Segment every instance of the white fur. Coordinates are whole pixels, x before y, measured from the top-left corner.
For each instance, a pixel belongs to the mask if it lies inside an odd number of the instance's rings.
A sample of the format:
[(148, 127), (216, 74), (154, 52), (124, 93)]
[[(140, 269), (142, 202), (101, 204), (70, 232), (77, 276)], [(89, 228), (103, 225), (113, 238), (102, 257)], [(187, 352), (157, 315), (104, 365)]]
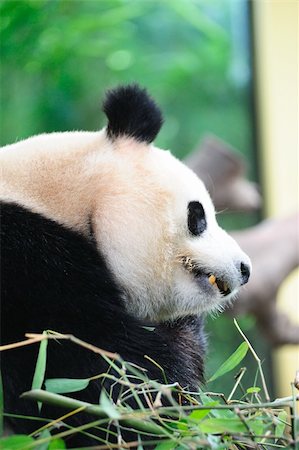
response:
[[(249, 258), (242, 252), (234, 240), (217, 225), (213, 204), (203, 184), (196, 175), (168, 152), (136, 141), (131, 138), (118, 138), (112, 144), (104, 130), (98, 132), (82, 132), (56, 133), (37, 136), (3, 148), (0, 153), (0, 161), (2, 169), (1, 199), (13, 201), (82, 233), (87, 236), (91, 220), (98, 247), (125, 293), (124, 297), (128, 310), (137, 316), (152, 320), (162, 320), (195, 313), (214, 310), (235, 295), (241, 283), (241, 274), (239, 270), (241, 262), (250, 266)], [(199, 268), (229, 282), (233, 293), (223, 299), (216, 285), (210, 285), (206, 279), (200, 284), (181, 262), (187, 257)], [(207, 230), (199, 237), (191, 236), (187, 226), (187, 209), (189, 201), (198, 201), (204, 206), (207, 222)]]

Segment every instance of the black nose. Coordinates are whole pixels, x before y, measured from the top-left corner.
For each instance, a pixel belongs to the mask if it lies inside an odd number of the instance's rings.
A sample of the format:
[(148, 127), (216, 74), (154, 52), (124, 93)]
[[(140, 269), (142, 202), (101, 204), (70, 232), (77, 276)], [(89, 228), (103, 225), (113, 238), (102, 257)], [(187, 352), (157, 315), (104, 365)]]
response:
[(247, 264), (243, 263), (242, 262), (240, 266), (240, 270), (242, 277), (242, 285), (246, 284), (248, 282), (250, 275), (250, 268)]

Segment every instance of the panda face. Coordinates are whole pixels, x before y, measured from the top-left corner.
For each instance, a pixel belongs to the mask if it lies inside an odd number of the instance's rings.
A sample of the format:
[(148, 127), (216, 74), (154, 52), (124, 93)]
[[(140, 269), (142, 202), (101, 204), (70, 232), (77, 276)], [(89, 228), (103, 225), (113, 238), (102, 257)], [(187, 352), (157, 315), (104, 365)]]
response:
[(162, 123), (161, 112), (145, 92), (135, 85), (111, 91), (103, 107), (109, 120), (107, 128), (99, 132), (83, 132), (57, 133), (37, 136), (3, 148), (0, 153), (3, 177), (0, 185), (1, 199), (14, 202), (83, 234), (96, 245), (122, 290), (126, 307), (134, 316), (153, 321), (160, 321), (218, 309), (233, 298), (241, 285), (247, 282), (251, 266), (249, 259), (230, 236), (218, 226), (213, 205), (209, 195), (203, 184), (195, 174), (167, 151), (156, 148), (151, 144)]
[(157, 321), (219, 309), (234, 297), (240, 286), (246, 282), (250, 268), (250, 261), (231, 237), (218, 226), (213, 205), (209, 195), (203, 184), (196, 175), (168, 152), (155, 148), (137, 148), (145, 145), (123, 138), (115, 142), (114, 156), (115, 160), (111, 168), (111, 192), (106, 190), (99, 203), (92, 220), (92, 226), (99, 250), (104, 254), (109, 266), (125, 293), (124, 297), (128, 310), (133, 314), (142, 318)]

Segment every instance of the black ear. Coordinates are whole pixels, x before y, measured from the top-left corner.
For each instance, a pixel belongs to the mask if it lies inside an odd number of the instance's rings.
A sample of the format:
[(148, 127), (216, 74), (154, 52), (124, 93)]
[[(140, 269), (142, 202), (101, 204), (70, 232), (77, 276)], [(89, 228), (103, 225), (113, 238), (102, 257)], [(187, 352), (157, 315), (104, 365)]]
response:
[(128, 136), (133, 137), (140, 142), (144, 142), (151, 143), (157, 135), (162, 125), (163, 121), (161, 111), (152, 98), (148, 95), (147, 91), (134, 84), (135, 85), (121, 86), (107, 92), (105, 100), (103, 104), (103, 110), (107, 116), (108, 120), (107, 133), (109, 138), (113, 139), (119, 136)]

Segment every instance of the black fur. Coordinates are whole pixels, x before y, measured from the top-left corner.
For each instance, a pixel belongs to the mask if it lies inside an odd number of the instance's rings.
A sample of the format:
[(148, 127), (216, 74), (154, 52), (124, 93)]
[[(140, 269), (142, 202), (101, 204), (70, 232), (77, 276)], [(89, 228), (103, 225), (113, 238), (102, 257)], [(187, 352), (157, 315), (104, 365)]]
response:
[[(42, 216), (11, 203), (3, 203), (1, 231), (2, 268), (1, 343), (5, 344), (23, 340), (26, 332), (40, 333), (47, 329), (73, 334), (79, 338), (107, 350), (118, 353), (125, 359), (147, 369), (149, 377), (163, 382), (161, 371), (143, 356), (148, 355), (164, 368), (168, 380), (195, 390), (203, 378), (204, 337), (201, 319), (192, 317), (158, 325), (153, 332), (144, 329), (139, 321), (132, 317), (125, 311), (120, 292), (102, 257), (96, 250), (94, 245), (82, 236)], [(5, 412), (34, 416), (39, 414), (36, 403), (18, 398), (22, 392), (30, 390), (38, 351), (38, 344), (2, 352), (1, 369), (3, 379)], [(73, 378), (85, 378), (107, 371), (106, 363), (101, 357), (70, 342), (50, 340), (48, 346), (46, 378), (66, 377)], [(84, 391), (71, 394), (71, 397), (97, 404), (102, 387), (109, 388), (108, 381), (97, 380), (90, 383)], [(9, 426), (19, 433), (30, 433), (39, 426), (36, 422), (9, 418)], [(90, 436), (78, 435), (69, 440), (68, 446), (85, 446), (97, 443)], [(41, 413), (43, 417), (57, 418), (65, 412), (53, 407), (44, 407)], [(75, 416), (68, 422), (75, 426), (91, 420), (90, 416), (82, 413)], [(88, 430), (95, 433), (99, 435), (99, 431)], [(118, 392), (113, 390), (117, 398)]]
[(112, 139), (121, 136), (130, 136), (141, 142), (151, 143), (156, 137), (162, 125), (163, 121), (162, 115), (160, 110), (152, 98), (148, 94), (145, 89), (141, 89), (138, 85), (130, 85), (126, 86), (121, 86), (115, 89), (108, 91), (106, 98), (103, 104), (103, 109), (108, 118), (107, 134)]
[(193, 201), (188, 204), (188, 228), (190, 233), (194, 236), (199, 236), (205, 231), (207, 227), (207, 223), (205, 215), (205, 212), (203, 207), (202, 204), (197, 201)]

